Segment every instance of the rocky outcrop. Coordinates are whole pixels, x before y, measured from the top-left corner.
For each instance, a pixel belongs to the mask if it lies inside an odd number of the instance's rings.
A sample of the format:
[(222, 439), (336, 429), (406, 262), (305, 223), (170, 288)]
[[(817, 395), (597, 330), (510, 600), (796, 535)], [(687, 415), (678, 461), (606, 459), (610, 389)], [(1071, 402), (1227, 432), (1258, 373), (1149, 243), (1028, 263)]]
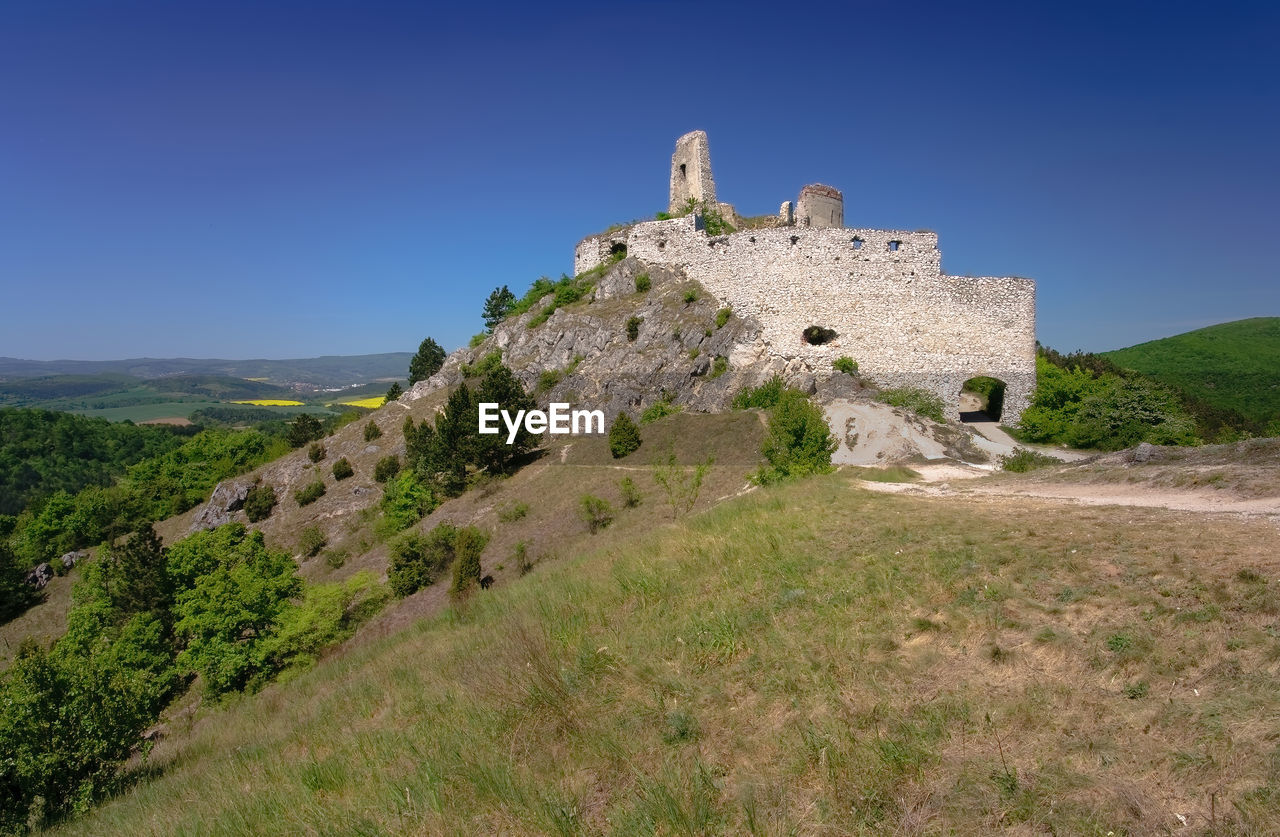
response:
[(64, 570), (71, 570), (79, 561), (83, 560), (89, 556), (88, 550), (78, 550), (64, 554), (59, 559)]
[[(528, 312), (503, 322), (479, 346), (454, 352), (435, 375), (413, 386), (403, 397), (407, 403), (462, 382), (465, 369), (495, 349), (540, 404), (557, 401), (603, 410), (610, 422), (622, 409), (634, 413), (662, 400), (697, 411), (713, 412), (728, 409), (734, 395), (745, 386), (757, 384), (776, 374), (812, 394), (823, 374), (800, 361), (785, 362), (768, 353), (756, 321), (719, 313), (724, 305), (697, 283), (687, 279), (681, 271), (627, 257), (602, 273), (586, 300), (561, 308), (535, 327), (529, 327), (551, 301), (550, 295)], [(636, 279), (647, 274), (650, 290), (637, 292)], [(628, 322), (635, 322), (634, 339), (628, 333)]]
[(242, 508), (251, 486), (249, 482), (237, 481), (223, 481), (216, 486), (208, 503), (200, 510), (190, 527), (190, 531), (216, 528), (231, 521), (232, 513)]
[(37, 590), (43, 590), (54, 576), (53, 569), (49, 563), (41, 563), (26, 574), (26, 582)]

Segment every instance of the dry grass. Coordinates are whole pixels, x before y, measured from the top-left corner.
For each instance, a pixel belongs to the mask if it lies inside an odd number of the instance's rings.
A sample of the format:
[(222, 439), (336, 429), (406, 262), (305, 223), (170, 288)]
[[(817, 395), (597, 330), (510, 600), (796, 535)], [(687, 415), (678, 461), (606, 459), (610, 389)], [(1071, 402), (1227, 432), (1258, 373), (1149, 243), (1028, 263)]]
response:
[(1079, 463), (1037, 470), (1033, 476), (1038, 481), (1096, 484), (1125, 484), (1165, 490), (1185, 490), (1210, 489), (1243, 499), (1280, 496), (1280, 439), (1253, 439), (1233, 444), (1192, 447), (1162, 447), (1154, 449), (1150, 460), (1142, 463), (1130, 462), (1130, 451), (1104, 455)]
[(306, 675), (208, 716), (188, 733), (176, 729), (153, 763), (156, 775), (64, 831), (68, 833), (761, 834), (1008, 833), (1151, 834), (1179, 830), (1182, 815), (1193, 833), (1267, 834), (1280, 832), (1280, 695), (1274, 687), (1280, 659), (1280, 535), (1273, 525), (1146, 510), (1077, 508), (1032, 501), (992, 504), (874, 494), (840, 474), (753, 493), (641, 536), (620, 525), (594, 537), (594, 547), (384, 638), (334, 656)]

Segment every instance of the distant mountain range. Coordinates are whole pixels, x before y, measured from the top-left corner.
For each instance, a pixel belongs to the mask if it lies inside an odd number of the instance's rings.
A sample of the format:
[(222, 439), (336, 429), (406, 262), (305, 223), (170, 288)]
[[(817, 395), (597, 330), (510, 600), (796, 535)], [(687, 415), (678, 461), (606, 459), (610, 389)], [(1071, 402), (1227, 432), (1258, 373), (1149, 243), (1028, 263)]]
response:
[(164, 359), (148, 358), (96, 361), (68, 360), (39, 361), (0, 357), (0, 380), (68, 375), (84, 376), (123, 375), (144, 379), (155, 379), (173, 376), (221, 376), (251, 380), (291, 388), (326, 388), (351, 386), (380, 381), (404, 380), (412, 352), (376, 354), (275, 360), (265, 359), (238, 360), (175, 358)]
[(1219, 408), (1232, 409), (1255, 421), (1265, 424), (1280, 417), (1280, 317), (1265, 317), (1228, 322), (1106, 353), (1106, 357), (1119, 366), (1135, 370)]

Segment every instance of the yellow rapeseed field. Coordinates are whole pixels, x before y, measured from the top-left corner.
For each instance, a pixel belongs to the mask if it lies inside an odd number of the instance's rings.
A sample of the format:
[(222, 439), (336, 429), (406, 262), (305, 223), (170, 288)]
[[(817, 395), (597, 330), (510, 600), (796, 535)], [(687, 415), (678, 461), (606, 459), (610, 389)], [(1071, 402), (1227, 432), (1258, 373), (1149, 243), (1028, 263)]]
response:
[(295, 400), (271, 399), (255, 399), (253, 400), (244, 400), (231, 402), (237, 404), (259, 406), (303, 406), (303, 402)]
[(385, 402), (385, 396), (377, 396), (356, 400), (350, 400), (338, 402), (343, 405), (371, 409), (376, 409), (381, 407)]

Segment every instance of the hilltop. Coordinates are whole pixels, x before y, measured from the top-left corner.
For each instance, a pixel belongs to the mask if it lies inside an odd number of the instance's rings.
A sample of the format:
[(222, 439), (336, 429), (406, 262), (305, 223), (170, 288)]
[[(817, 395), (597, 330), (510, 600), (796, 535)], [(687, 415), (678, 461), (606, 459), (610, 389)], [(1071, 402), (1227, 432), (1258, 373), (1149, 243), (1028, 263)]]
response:
[[(362, 641), (295, 679), (193, 723), (188, 715), (157, 748), (146, 771), (151, 778), (61, 831), (72, 834), (273, 832), (610, 834), (945, 833), (1146, 833), (1215, 823), (1229, 833), (1276, 833), (1280, 777), (1274, 765), (1274, 618), (1280, 546), (1274, 525), (1153, 510), (1077, 508), (1035, 500), (931, 499), (871, 493), (844, 474), (754, 492), (687, 521), (619, 526), (564, 550), (566, 559), (383, 638)], [(648, 481), (641, 510), (658, 502)], [(576, 484), (565, 469), (561, 490)]]
[(1135, 370), (1221, 409), (1233, 410), (1262, 425), (1280, 419), (1280, 317), (1265, 317), (1228, 322), (1102, 354), (1120, 366)]

